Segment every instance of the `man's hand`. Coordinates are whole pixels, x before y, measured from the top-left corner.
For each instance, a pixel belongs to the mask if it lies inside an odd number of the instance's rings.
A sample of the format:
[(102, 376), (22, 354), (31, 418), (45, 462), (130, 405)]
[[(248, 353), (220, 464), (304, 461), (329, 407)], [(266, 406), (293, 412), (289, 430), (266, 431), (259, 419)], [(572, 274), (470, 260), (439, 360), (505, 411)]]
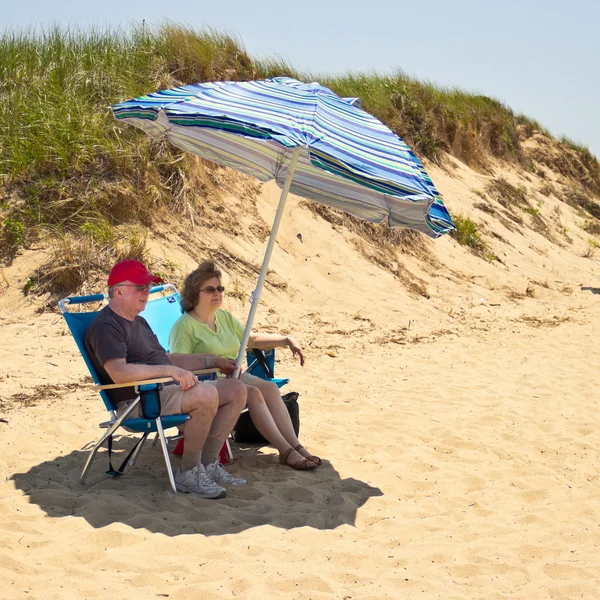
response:
[(170, 372), (170, 376), (175, 380), (180, 383), (182, 391), (185, 391), (193, 387), (198, 381), (195, 375), (191, 372), (187, 370), (174, 366)]
[(287, 345), (291, 351), (294, 358), (299, 357), (301, 366), (304, 366), (305, 359), (301, 349), (297, 343), (292, 337), (288, 336), (286, 342), (287, 340)]
[(231, 375), (235, 369), (235, 361), (230, 359), (216, 357), (212, 359), (213, 366), (218, 369), (222, 372), (227, 375)]

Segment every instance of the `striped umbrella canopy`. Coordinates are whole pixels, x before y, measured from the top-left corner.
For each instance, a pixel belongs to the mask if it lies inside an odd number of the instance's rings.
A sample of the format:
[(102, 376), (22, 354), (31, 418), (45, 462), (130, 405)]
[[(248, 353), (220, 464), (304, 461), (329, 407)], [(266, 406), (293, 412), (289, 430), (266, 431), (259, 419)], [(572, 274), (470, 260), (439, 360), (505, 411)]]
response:
[(275, 180), (283, 190), (245, 330), (249, 334), (288, 191), (372, 222), (387, 222), (389, 226), (410, 228), (435, 238), (453, 229), (453, 222), (438, 192), (417, 157), (404, 142), (380, 121), (361, 109), (357, 98), (341, 98), (319, 83), (306, 84), (291, 78), (280, 77), (262, 81), (201, 83), (161, 91), (111, 106), (115, 118), (142, 129), (155, 138), (165, 137), (178, 147), (204, 158), (254, 176), (263, 181)]

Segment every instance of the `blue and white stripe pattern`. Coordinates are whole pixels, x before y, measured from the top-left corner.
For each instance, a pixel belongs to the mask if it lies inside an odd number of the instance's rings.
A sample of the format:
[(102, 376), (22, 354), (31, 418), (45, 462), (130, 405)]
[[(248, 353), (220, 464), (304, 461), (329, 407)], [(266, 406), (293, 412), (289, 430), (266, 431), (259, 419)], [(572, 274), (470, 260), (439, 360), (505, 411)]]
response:
[(455, 228), (440, 196), (419, 160), (405, 143), (381, 122), (360, 108), (356, 98), (343, 99), (318, 83), (306, 84), (291, 78), (280, 77), (268, 80), (245, 82), (218, 82), (190, 85), (158, 92), (112, 106), (115, 117), (138, 127), (155, 137), (166, 137), (177, 146), (207, 159), (257, 177), (261, 181), (276, 180), (280, 188), (285, 181), (292, 152), (297, 146), (302, 148), (289, 192), (320, 202), (372, 222), (387, 221), (390, 226), (409, 227), (432, 237), (437, 237)]

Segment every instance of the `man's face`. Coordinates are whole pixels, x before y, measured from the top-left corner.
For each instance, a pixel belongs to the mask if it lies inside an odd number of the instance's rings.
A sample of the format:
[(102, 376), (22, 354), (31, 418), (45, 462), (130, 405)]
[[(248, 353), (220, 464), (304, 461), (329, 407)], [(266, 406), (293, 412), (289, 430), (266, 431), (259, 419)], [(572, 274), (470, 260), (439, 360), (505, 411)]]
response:
[(115, 298), (118, 302), (121, 309), (132, 317), (136, 316), (145, 309), (149, 295), (149, 290), (154, 284), (141, 285), (132, 283), (129, 280), (115, 285)]

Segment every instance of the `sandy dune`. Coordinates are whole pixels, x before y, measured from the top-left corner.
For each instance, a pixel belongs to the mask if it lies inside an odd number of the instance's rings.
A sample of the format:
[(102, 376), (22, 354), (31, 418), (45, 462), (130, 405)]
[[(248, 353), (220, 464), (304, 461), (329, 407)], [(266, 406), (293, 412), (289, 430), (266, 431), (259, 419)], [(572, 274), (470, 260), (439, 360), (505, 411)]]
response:
[[(505, 240), (488, 239), (501, 261), (485, 262), (447, 238), (426, 244), (436, 264), (407, 255), (401, 258), (403, 270), (423, 283), (430, 298), (415, 294), (388, 271), (367, 260), (348, 232), (317, 218), (296, 199), (291, 199), (271, 266), (285, 286), (267, 286), (257, 320), (264, 330), (293, 331), (306, 348), (307, 364), (303, 369), (280, 352), (279, 372), (289, 375), (301, 401), (301, 437), (309, 448), (327, 460), (320, 470), (302, 473), (277, 465), (273, 449), (237, 447), (231, 470), (249, 477), (250, 484), (215, 502), (169, 493), (159, 448), (146, 448), (134, 469), (119, 481), (107, 478), (105, 455), (98, 456), (85, 487), (77, 483), (87, 446), (100, 435), (96, 424), (105, 418), (100, 401), (87, 384), (85, 369), (58, 313), (36, 313), (40, 300), (23, 298), (19, 290), (42, 250), (25, 253), (4, 271), (11, 287), (2, 286), (0, 325), (5, 342), (0, 348), (0, 442), (5, 474), (0, 486), (0, 596), (9, 599), (118, 598), (227, 599), (231, 598), (372, 599), (388, 598), (495, 599), (599, 598), (599, 521), (600, 449), (597, 328), (600, 316), (597, 261), (582, 257), (588, 238), (578, 227), (578, 215), (562, 208), (574, 243), (558, 245), (533, 232), (510, 231), (487, 215), (477, 216)], [(475, 214), (476, 193), (489, 178), (458, 164), (453, 172), (431, 169), (452, 213)], [(208, 242), (228, 246), (256, 263), (265, 245), (216, 233)], [(194, 265), (193, 257), (162, 238), (150, 240), (155, 255), (176, 256), (182, 272)], [(268, 223), (274, 211), (277, 191), (266, 185), (257, 212)], [(251, 279), (229, 271), (226, 284), (251, 290)], [(229, 298), (230, 308), (242, 318), (246, 309), (239, 299)], [(558, 200), (549, 198), (543, 214), (550, 215)], [(125, 450), (129, 438), (119, 438), (116, 449)]]

